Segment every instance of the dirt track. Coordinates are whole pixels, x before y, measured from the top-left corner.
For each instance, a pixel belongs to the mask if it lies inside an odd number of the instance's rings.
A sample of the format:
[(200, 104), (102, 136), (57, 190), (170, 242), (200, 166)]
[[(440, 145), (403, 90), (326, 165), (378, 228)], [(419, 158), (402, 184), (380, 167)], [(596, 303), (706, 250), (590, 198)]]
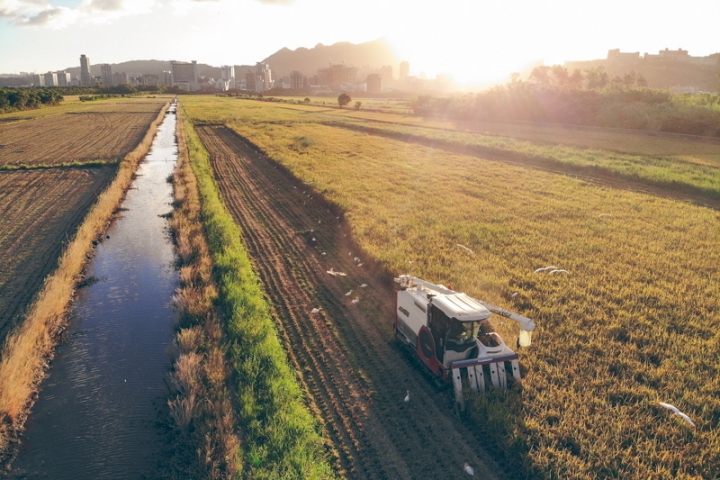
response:
[[(340, 212), (313, 194), (308, 186), (294, 178), (275, 162), (259, 154), (235, 133), (220, 125), (197, 129), (210, 154), (217, 181), (228, 208), (243, 231), (243, 239), (274, 309), (274, 315), (291, 360), (298, 371), (317, 415), (321, 418), (336, 458), (337, 469), (349, 478), (403, 479), (468, 478), (462, 469), (465, 461), (475, 468), (477, 478), (507, 478), (483, 448), (479, 435), (452, 415), (450, 392), (436, 390), (428, 376), (392, 342), (392, 321), (394, 309), (394, 291), (392, 280), (359, 251), (352, 241)], [(348, 276), (334, 276), (327, 273), (331, 268)], [(406, 390), (410, 390), (411, 402), (403, 402)], [(320, 308), (320, 313), (312, 314), (312, 308)]]

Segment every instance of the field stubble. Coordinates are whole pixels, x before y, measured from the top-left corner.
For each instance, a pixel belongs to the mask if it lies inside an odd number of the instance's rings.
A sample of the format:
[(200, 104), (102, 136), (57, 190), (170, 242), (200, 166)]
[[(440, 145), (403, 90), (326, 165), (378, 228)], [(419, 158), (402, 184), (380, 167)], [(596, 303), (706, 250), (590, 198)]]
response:
[[(26, 419), (38, 389), (43, 379), (66, 320), (67, 308), (70, 302), (97, 235), (106, 228), (117, 206), (131, 182), (138, 163), (149, 150), (152, 140), (169, 104), (165, 104), (143, 136), (123, 159), (112, 182), (96, 199), (75, 232), (66, 230), (61, 233), (61, 237), (69, 237), (57, 263), (57, 269), (44, 279), (41, 289), (33, 300), (22, 323), (8, 335), (2, 348), (0, 367), (0, 465), (6, 465), (11, 461)], [(53, 243), (60, 243), (66, 238), (54, 238)], [(33, 170), (31, 174), (43, 174), (44, 170)]]
[[(388, 272), (408, 273), (443, 283), (534, 318), (539, 326), (532, 346), (522, 352), (522, 363), (527, 372), (522, 388), (476, 400), (477, 428), (503, 443), (509, 459), (520, 453), (528, 463), (514, 462), (518, 473), (558, 478), (652, 477), (657, 478), (713, 478), (720, 469), (720, 399), (718, 328), (720, 324), (719, 217), (716, 211), (646, 195), (596, 186), (570, 178), (311, 123), (276, 123), (272, 109), (264, 113), (251, 106), (252, 123), (244, 122), (241, 101), (225, 106), (234, 118), (229, 125), (310, 186), (312, 193), (322, 195), (340, 207), (357, 243)], [(188, 101), (185, 106), (195, 120), (227, 115), (219, 110), (202, 111), (203, 99)], [(698, 425), (694, 430), (658, 405), (658, 400), (672, 403), (688, 414)], [(571, 272), (566, 276), (534, 274), (535, 268), (553, 264)], [(514, 344), (515, 326), (494, 322), (509, 344)], [(376, 313), (377, 326), (390, 338), (390, 323)], [(473, 254), (457, 247), (457, 243), (471, 248)]]
[(140, 106), (131, 103), (94, 105), (95, 109), (69, 110), (62, 115), (49, 114), (45, 117), (0, 126), (0, 153), (2, 157), (0, 168), (10, 169), (23, 167), (52, 166), (74, 163), (96, 162), (115, 163), (119, 161), (132, 151), (141, 141), (150, 125), (157, 116), (165, 102), (157, 99), (154, 103)]

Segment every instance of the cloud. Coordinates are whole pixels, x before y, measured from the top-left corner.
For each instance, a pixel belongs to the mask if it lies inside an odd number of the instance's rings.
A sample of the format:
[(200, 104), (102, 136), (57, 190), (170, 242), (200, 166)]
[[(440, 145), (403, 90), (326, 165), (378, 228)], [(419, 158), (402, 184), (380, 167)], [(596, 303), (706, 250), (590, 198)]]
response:
[(126, 16), (150, 13), (158, 0), (82, 0), (76, 8), (52, 5), (49, 0), (0, 0), (0, 17), (8, 17), (14, 25), (30, 27), (61, 29), (76, 23), (95, 24), (106, 24)]
[(122, 9), (123, 5), (123, 0), (91, 0), (89, 5), (89, 9), (93, 10), (108, 11), (118, 11)]
[(285, 4), (289, 5), (289, 4), (293, 3), (294, 0), (257, 0), (261, 3), (268, 4)]

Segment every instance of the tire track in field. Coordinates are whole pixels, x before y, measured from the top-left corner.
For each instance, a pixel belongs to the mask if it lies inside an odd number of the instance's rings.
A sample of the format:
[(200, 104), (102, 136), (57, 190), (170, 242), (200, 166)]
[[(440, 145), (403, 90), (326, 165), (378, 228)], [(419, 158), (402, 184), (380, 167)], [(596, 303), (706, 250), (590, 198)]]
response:
[[(210, 154), (216, 178), (227, 206), (243, 230), (243, 238), (273, 306), (275, 318), (290, 356), (326, 428), (327, 436), (337, 455), (337, 465), (351, 478), (464, 478), (462, 463), (468, 461), (482, 478), (493, 478), (502, 472), (483, 449), (478, 436), (450, 413), (451, 397), (445, 392), (438, 393), (420, 370), (390, 342), (389, 328), (394, 310), (394, 290), (387, 278), (364, 257), (360, 268), (354, 258), (363, 256), (352, 243), (342, 216), (274, 162), (257, 153), (240, 137), (223, 127), (201, 127), (197, 130)], [(331, 268), (347, 273), (347, 277), (334, 277), (325, 272)], [(411, 403), (402, 402), (406, 389), (411, 391)], [(315, 307), (323, 309), (316, 316), (309, 313)], [(345, 295), (351, 288), (355, 294)]]

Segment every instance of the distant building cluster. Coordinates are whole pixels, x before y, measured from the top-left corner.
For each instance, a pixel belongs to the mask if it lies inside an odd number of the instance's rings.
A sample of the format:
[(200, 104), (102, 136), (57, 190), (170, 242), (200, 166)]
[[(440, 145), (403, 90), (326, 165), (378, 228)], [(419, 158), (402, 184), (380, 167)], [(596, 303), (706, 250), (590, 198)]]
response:
[(360, 91), (378, 94), (396, 91), (441, 91), (450, 89), (452, 83), (449, 78), (439, 76), (435, 79), (427, 79), (423, 76), (410, 76), (410, 64), (406, 61), (399, 63), (399, 75), (395, 79), (392, 65), (386, 65), (379, 68), (358, 67), (341, 63), (328, 62), (328, 66), (317, 70), (315, 75), (309, 76), (298, 70), (294, 70), (279, 78), (267, 63), (259, 62), (252, 68), (229, 65), (221, 65), (219, 79), (200, 77), (197, 61), (183, 62), (174, 60), (170, 62), (170, 70), (160, 72), (156, 74), (139, 74), (123, 72), (114, 72), (110, 64), (99, 64), (99, 76), (92, 76), (90, 59), (83, 53), (80, 57), (80, 74), (74, 78), (66, 71), (49, 72), (32, 76), (32, 85), (52, 87), (78, 86), (159, 85), (171, 86), (188, 91), (224, 91), (237, 90), (259, 93), (278, 88), (297, 90), (308, 90), (318, 94)]
[(613, 49), (608, 51), (607, 60), (614, 63), (630, 64), (644, 62), (669, 63), (683, 63), (691, 65), (706, 66), (720, 66), (720, 55), (713, 55), (702, 57), (690, 56), (687, 50), (680, 49), (672, 50), (666, 48), (655, 54), (645, 53), (641, 56), (639, 52), (622, 52), (618, 49)]

